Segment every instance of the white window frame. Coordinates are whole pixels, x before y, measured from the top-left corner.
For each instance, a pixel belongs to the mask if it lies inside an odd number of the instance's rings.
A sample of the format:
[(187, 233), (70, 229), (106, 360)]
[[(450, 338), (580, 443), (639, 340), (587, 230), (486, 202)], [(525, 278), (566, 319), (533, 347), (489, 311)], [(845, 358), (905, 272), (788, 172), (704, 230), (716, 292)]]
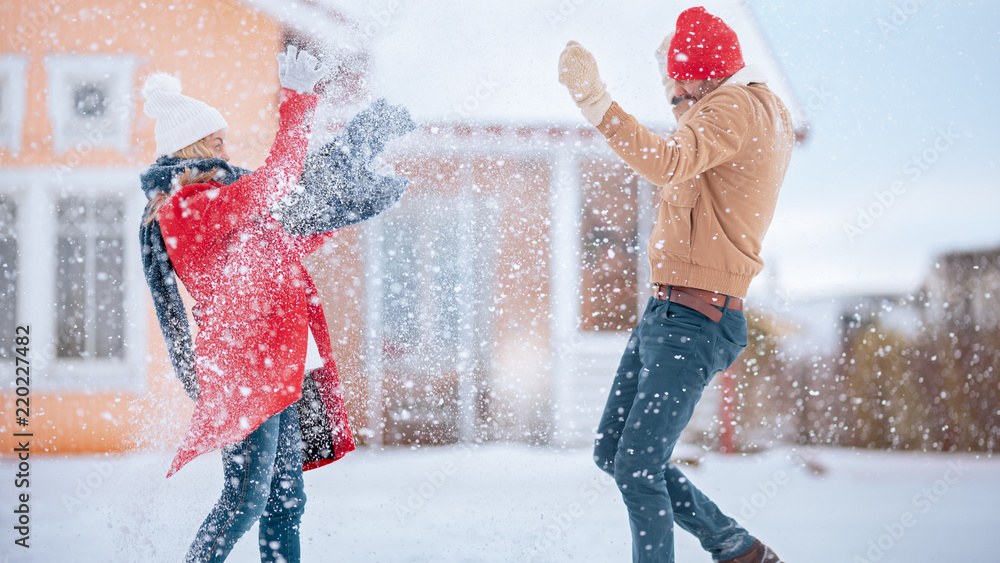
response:
[(16, 157), (22, 148), (23, 123), (26, 110), (25, 105), (27, 83), (26, 74), (28, 57), (20, 55), (2, 55), (0, 59), (0, 148), (0, 152), (5, 152)]
[[(136, 63), (136, 57), (129, 55), (51, 55), (44, 57), (48, 82), (48, 109), (53, 131), (53, 148), (58, 155), (74, 150), (82, 152), (95, 147), (111, 147), (123, 153), (130, 152), (132, 144), (131, 133), (134, 99), (133, 91)], [(103, 84), (107, 88), (108, 104), (105, 114), (99, 118), (87, 118), (76, 115), (73, 109), (72, 87), (81, 80), (89, 80)]]
[[(18, 207), (16, 222), (19, 244), (19, 266), (17, 314), (18, 324), (31, 326), (31, 355), (32, 387), (38, 390), (142, 392), (146, 385), (146, 337), (148, 320), (145, 309), (147, 288), (142, 269), (137, 231), (145, 200), (137, 184), (140, 170), (79, 169), (55, 175), (51, 169), (0, 170), (0, 191), (13, 198)], [(56, 207), (60, 198), (69, 196), (89, 199), (108, 195), (119, 196), (124, 200), (126, 218), (122, 226), (125, 289), (123, 298), (124, 354), (121, 358), (59, 358), (57, 351), (57, 317), (56, 290), (58, 229)], [(11, 383), (0, 379), (0, 391)], [(0, 363), (12, 363), (14, 359), (4, 358)]]

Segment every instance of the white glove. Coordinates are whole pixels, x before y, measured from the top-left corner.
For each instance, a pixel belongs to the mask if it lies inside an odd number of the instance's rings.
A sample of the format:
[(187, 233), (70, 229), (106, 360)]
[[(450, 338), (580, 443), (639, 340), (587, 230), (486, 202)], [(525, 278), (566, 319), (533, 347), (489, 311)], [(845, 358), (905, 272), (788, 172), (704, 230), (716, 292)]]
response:
[(315, 86), (328, 72), (328, 67), (320, 63), (316, 57), (305, 51), (300, 51), (293, 45), (289, 45), (285, 53), (277, 54), (279, 80), (282, 87), (290, 89), (302, 94), (311, 94)]
[(570, 41), (562, 53), (559, 60), (559, 81), (567, 87), (584, 116), (595, 127), (599, 125), (612, 104), (611, 96), (607, 93), (605, 84), (600, 78), (595, 59), (592, 54), (575, 41)]

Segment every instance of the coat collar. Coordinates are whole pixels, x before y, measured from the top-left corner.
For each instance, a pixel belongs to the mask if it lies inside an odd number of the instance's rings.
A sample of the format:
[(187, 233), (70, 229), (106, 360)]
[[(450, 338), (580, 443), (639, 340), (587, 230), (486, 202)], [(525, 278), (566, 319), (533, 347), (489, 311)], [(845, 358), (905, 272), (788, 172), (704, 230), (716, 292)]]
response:
[(156, 162), (140, 175), (140, 184), (147, 197), (151, 198), (158, 192), (169, 194), (173, 190), (172, 179), (189, 167), (201, 170), (221, 169), (227, 172), (221, 183), (226, 186), (251, 171), (234, 166), (223, 160), (215, 158), (205, 159), (191, 159), (185, 160), (174, 157), (160, 157)]
[(757, 83), (767, 83), (767, 78), (756, 66), (747, 65), (742, 69), (729, 77), (715, 90), (697, 102), (678, 119), (678, 127), (685, 122), (698, 111), (703, 101), (721, 88), (728, 86), (741, 86), (745, 87)]
[(731, 76), (721, 86), (726, 86), (730, 85), (737, 86), (747, 86), (753, 83), (766, 83), (768, 79), (757, 66), (748, 65)]

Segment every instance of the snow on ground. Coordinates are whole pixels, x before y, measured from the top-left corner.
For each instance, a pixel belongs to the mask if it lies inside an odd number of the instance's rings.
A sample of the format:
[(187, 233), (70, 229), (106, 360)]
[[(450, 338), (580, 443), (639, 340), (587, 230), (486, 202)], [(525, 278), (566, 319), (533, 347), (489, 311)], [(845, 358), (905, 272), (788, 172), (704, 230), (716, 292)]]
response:
[[(303, 562), (382, 562), (629, 561), (630, 545), (626, 510), (611, 479), (595, 469), (588, 450), (557, 450), (508, 445), (360, 451), (331, 466), (306, 473), (308, 502), (303, 525)], [(1000, 561), (994, 543), (1000, 515), (1000, 459), (981, 456), (786, 448), (745, 456), (705, 455), (698, 466), (685, 469), (690, 479), (791, 563), (923, 562)], [(14, 465), (8, 457), (0, 461), (2, 502), (0, 562), (178, 562), (198, 525), (214, 502), (221, 485), (221, 463), (217, 452), (198, 459), (168, 481), (165, 477), (171, 453), (139, 454), (115, 457), (37, 457), (31, 461), (31, 549), (10, 546)], [(710, 562), (690, 535), (677, 531), (677, 562)], [(256, 528), (240, 541), (229, 561), (256, 561)], [(809, 470), (802, 460), (825, 469), (819, 474)]]

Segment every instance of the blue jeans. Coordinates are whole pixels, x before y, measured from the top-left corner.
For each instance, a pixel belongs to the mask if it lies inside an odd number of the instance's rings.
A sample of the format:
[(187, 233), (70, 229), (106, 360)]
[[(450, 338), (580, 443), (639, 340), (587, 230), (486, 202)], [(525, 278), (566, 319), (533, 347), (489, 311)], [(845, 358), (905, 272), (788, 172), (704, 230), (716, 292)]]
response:
[(651, 297), (643, 316), (631, 335), (617, 371), (598, 430), (593, 458), (599, 467), (614, 477), (628, 510), (632, 535), (633, 562), (674, 562), (673, 522), (696, 536), (716, 561), (735, 557), (748, 549), (755, 539), (693, 485), (669, 459), (678, 440), (705, 388), (717, 372), (727, 369), (745, 348), (747, 340), (746, 322), (742, 311), (726, 310), (718, 323), (687, 307)]
[(299, 527), (306, 500), (302, 476), (302, 450), (297, 407), (293, 404), (282, 412), (268, 419), (242, 441), (223, 447), (223, 457), (225, 481), (221, 497), (201, 526), (185, 558), (186, 563), (212, 563), (224, 561), (240, 537), (258, 521), (260, 558), (262, 563), (300, 563)]

